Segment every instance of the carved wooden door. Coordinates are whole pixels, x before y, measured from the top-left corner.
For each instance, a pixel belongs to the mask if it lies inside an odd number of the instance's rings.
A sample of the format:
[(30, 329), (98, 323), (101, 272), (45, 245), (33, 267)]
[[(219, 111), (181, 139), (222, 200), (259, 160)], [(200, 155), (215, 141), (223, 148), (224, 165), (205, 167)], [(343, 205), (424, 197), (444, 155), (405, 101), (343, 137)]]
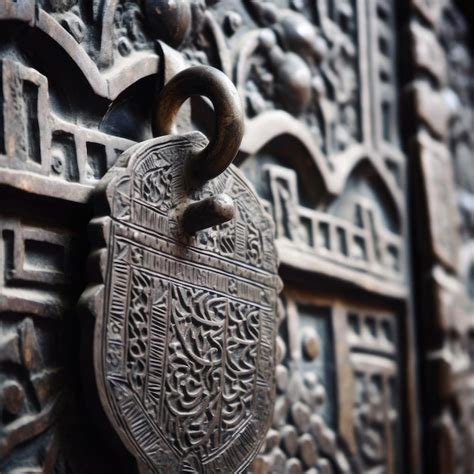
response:
[[(90, 277), (88, 224), (93, 216), (91, 200), (97, 184), (127, 148), (151, 138), (156, 96), (178, 72), (194, 65), (210, 65), (225, 73), (238, 90), (245, 115), (245, 133), (235, 162), (275, 222), (274, 234), (283, 284), (276, 344), (273, 421), (253, 462), (244, 472), (269, 473), (471, 473), (474, 465), (474, 165), (472, 13), (467, 1), (443, 0), (0, 0), (0, 415), (0, 473), (105, 473), (162, 472), (140, 466), (110, 425), (89, 387), (95, 383), (84, 351), (90, 322), (77, 305)], [(194, 96), (180, 111), (177, 130), (182, 133), (198, 129), (208, 135), (215, 133), (210, 102)], [(180, 472), (242, 472), (226, 463), (247, 447), (223, 445), (212, 464), (188, 466)], [(247, 235), (234, 245), (260, 246), (259, 237)], [(236, 437), (243, 425), (229, 422), (225, 436)], [(181, 445), (192, 444), (193, 434), (183, 425)], [(244, 442), (258, 450), (258, 440), (249, 437)], [(222, 390), (239, 390), (224, 380)]]

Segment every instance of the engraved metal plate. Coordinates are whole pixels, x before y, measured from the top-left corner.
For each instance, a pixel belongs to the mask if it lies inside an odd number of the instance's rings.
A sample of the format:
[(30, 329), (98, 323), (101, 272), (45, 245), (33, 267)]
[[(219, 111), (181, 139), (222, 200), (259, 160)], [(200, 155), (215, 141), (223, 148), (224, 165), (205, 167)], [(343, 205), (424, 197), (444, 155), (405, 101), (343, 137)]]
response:
[[(196, 132), (181, 136), (166, 136), (141, 143), (124, 153), (97, 187), (97, 215), (91, 226), (100, 229), (101, 267), (103, 282), (97, 289), (94, 303), (96, 314), (94, 353), (95, 372), (101, 401), (113, 426), (126, 446), (150, 472), (242, 472), (257, 453), (269, 426), (274, 398), (274, 373), (277, 297), (280, 289), (272, 221), (239, 171), (233, 165), (199, 189), (190, 192), (185, 189), (183, 165), (188, 156), (201, 150), (208, 142), (202, 134)], [(182, 231), (179, 219), (188, 203), (224, 192), (235, 201), (236, 219), (189, 236)]]

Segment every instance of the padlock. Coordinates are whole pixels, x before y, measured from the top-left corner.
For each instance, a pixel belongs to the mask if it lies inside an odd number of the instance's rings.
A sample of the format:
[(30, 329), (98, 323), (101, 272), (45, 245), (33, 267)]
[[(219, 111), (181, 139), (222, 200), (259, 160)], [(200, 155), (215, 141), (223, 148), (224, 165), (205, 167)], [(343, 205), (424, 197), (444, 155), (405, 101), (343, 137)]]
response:
[[(81, 300), (95, 316), (91, 354), (99, 399), (109, 421), (125, 447), (137, 458), (141, 473), (192, 473), (243, 472), (257, 454), (271, 422), (275, 385), (274, 379), (278, 294), (281, 288), (272, 220), (242, 173), (231, 163), (238, 150), (243, 134), (243, 116), (237, 90), (224, 74), (210, 67), (199, 66), (187, 69), (176, 75), (163, 89), (159, 97), (154, 118), (154, 131), (160, 136), (135, 145), (122, 155), (99, 183), (94, 193), (95, 215), (90, 225), (93, 247), (91, 258), (91, 281)], [(201, 132), (173, 135), (173, 124), (181, 104), (193, 94), (208, 97), (213, 104), (215, 116), (215, 134), (209, 141)]]

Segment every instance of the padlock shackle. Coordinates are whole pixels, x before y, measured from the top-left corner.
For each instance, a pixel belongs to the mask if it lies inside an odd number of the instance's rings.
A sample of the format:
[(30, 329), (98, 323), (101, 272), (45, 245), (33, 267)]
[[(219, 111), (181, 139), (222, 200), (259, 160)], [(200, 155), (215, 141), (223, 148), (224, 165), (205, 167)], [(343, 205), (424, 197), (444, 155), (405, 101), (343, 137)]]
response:
[(187, 179), (195, 186), (199, 185), (218, 176), (230, 165), (238, 151), (242, 140), (244, 129), (244, 118), (240, 98), (236, 89), (231, 81), (224, 73), (210, 66), (195, 66), (183, 70), (171, 79), (164, 87), (158, 97), (153, 116), (153, 131), (156, 136), (173, 134), (177, 114), (184, 101), (195, 95), (207, 97), (213, 103), (215, 118), (215, 131), (206, 148), (192, 157), (186, 165)]

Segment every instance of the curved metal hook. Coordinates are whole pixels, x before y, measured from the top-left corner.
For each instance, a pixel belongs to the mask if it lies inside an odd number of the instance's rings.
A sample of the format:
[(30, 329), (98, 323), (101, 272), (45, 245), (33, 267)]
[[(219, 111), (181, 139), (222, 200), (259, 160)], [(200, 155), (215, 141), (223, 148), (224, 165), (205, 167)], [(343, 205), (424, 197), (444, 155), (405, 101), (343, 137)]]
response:
[(153, 118), (153, 131), (156, 136), (172, 134), (177, 113), (185, 100), (194, 95), (204, 96), (210, 99), (214, 107), (215, 117), (215, 132), (206, 148), (186, 162), (186, 177), (189, 182), (196, 186), (218, 176), (231, 164), (238, 150), (242, 140), (244, 127), (243, 111), (238, 93), (234, 85), (224, 73), (210, 66), (194, 66), (180, 72), (167, 83), (159, 95)]

